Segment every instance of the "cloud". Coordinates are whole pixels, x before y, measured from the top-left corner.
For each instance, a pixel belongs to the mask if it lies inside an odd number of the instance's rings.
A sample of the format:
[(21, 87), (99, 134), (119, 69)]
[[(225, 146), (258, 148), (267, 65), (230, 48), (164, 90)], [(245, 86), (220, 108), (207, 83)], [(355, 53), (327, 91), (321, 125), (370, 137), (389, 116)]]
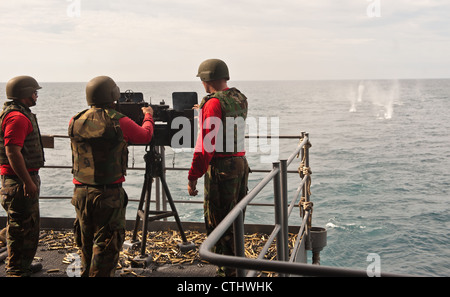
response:
[[(328, 0), (302, 1), (296, 0), (262, 1), (189, 0), (129, 1), (80, 0), (80, 17), (69, 17), (66, 10), (73, 2), (62, 0), (17, 0), (0, 2), (0, 65), (3, 70), (0, 76), (0, 81), (7, 81), (12, 75), (37, 73), (46, 80), (85, 81), (95, 74), (109, 74), (119, 80), (194, 80), (196, 67), (204, 59), (214, 57), (222, 58), (232, 65), (233, 78), (240, 79), (332, 79), (391, 77), (449, 76), (450, 63), (446, 53), (450, 48), (448, 19), (450, 10), (449, 4), (440, 0), (394, 1), (381, 0), (381, 18), (369, 18), (366, 12), (369, 2), (365, 0)], [(425, 53), (432, 50), (431, 58)]]

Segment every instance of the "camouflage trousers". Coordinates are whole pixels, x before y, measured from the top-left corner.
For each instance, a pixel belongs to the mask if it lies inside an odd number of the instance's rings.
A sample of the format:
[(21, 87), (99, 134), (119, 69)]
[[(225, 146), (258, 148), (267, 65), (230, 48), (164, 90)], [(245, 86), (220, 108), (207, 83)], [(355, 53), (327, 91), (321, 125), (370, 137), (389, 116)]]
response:
[(125, 225), (126, 221), (125, 216), (128, 199), (126, 192), (121, 186), (114, 188), (105, 187), (101, 188), (88, 186), (75, 186), (74, 193), (72, 199), (77, 215), (74, 228), (76, 241), (81, 250), (81, 262), (82, 266), (81, 273), (82, 277), (113, 277), (119, 258), (119, 254), (122, 248), (125, 236)]
[[(247, 194), (248, 190), (247, 186), (248, 182), (249, 168), (247, 161), (245, 157), (240, 157), (218, 158), (212, 160), (205, 176), (205, 186), (204, 213), (205, 223), (207, 234), (210, 234), (214, 229), (226, 216), (243, 197)], [(218, 242), (215, 247), (214, 252), (219, 254), (230, 255), (234, 255), (234, 240), (232, 227), (231, 226)], [(226, 269), (225, 272), (226, 276), (233, 275), (234, 270)]]
[(40, 224), (39, 201), (40, 178), (37, 174), (31, 176), (38, 187), (38, 194), (34, 197), (26, 197), (24, 194), (23, 182), (18, 177), (2, 176), (2, 189), (0, 190), (1, 198), (1, 203), (7, 214), (7, 230), (6, 234), (8, 251), (8, 258), (6, 268), (6, 276), (31, 276), (31, 265), (35, 255), (39, 241)]

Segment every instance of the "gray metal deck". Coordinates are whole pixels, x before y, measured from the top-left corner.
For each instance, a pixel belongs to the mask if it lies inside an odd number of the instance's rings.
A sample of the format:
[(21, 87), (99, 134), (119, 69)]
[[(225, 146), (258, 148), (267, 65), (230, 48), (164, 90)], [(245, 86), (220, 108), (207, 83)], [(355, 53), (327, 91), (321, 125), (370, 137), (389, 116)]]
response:
[[(129, 266), (117, 270), (115, 276), (118, 277), (216, 277), (216, 266), (202, 261), (199, 258), (194, 260), (179, 264), (163, 264), (151, 262), (145, 268), (139, 267), (133, 268)], [(49, 249), (47, 244), (41, 241), (38, 247), (35, 263), (42, 263), (42, 270), (32, 275), (32, 277), (67, 277), (78, 276), (77, 266), (77, 262), (68, 263), (64, 263), (68, 253), (73, 255), (76, 251), (72, 248), (61, 248), (53, 250)], [(45, 232), (52, 231), (71, 231), (74, 219), (70, 218), (41, 218), (41, 230)], [(149, 231), (167, 231), (178, 232), (176, 222), (166, 221), (156, 221), (149, 224)], [(199, 232), (204, 232), (204, 224), (193, 222), (183, 222), (183, 227), (186, 232), (194, 231)], [(270, 230), (270, 226), (262, 225), (247, 225), (248, 232), (262, 232)], [(0, 264), (0, 277), (5, 277), (5, 264), (3, 260)], [(0, 217), (0, 229), (6, 225), (6, 217)], [(127, 222), (127, 230), (131, 230), (135, 223), (131, 220)], [(196, 243), (196, 251), (198, 254), (199, 243)]]

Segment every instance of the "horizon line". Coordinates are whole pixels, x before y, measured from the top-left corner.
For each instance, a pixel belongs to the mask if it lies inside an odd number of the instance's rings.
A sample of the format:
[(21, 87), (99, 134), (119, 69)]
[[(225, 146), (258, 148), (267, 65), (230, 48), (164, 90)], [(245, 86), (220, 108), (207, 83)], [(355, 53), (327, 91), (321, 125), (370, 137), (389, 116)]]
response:
[[(286, 82), (309, 81), (363, 81), (386, 80), (446, 80), (450, 79), (450, 77), (430, 77), (428, 78), (354, 78), (316, 79), (256, 79), (230, 80), (230, 82)], [(117, 83), (196, 83), (202, 81), (192, 80), (135, 80), (125, 81), (117, 80)], [(86, 83), (89, 81), (40, 81), (40, 83)], [(8, 82), (3, 80), (0, 84), (5, 84)]]

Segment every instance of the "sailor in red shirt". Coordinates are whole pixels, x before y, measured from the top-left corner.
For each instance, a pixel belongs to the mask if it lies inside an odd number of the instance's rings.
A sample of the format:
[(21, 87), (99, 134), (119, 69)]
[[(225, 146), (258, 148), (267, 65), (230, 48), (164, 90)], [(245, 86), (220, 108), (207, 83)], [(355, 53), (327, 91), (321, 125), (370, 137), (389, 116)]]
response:
[[(224, 153), (225, 148), (221, 151), (216, 151), (215, 145), (217, 137), (221, 137), (221, 135), (218, 136), (219, 128), (218, 126), (222, 125), (222, 108), (219, 99), (213, 96), (217, 92), (222, 92), (230, 90), (227, 84), (229, 78), (223, 79), (210, 79), (201, 77), (200, 68), (197, 76), (202, 78), (202, 82), (206, 91), (210, 94), (212, 94), (203, 105), (199, 113), (199, 126), (201, 127), (195, 147), (192, 164), (188, 174), (188, 191), (191, 196), (195, 196), (199, 193), (196, 189), (197, 179), (203, 176), (207, 171), (211, 161), (214, 158), (241, 157), (245, 157), (245, 152), (244, 150), (233, 153)], [(228, 70), (223, 62), (224, 61), (216, 60), (226, 68), (226, 76), (228, 76)], [(212, 59), (204, 62), (204, 64), (215, 62), (216, 59)]]
[[(199, 68), (198, 75), (201, 79), (206, 92), (210, 94), (203, 99), (200, 105), (200, 130), (195, 149), (191, 168), (188, 174), (188, 192), (192, 197), (198, 194), (196, 187), (198, 178), (205, 175), (204, 216), (207, 234), (210, 234), (229, 212), (247, 193), (247, 188), (249, 169), (244, 150), (244, 133), (238, 133), (245, 131), (245, 120), (247, 116), (247, 99), (237, 88), (229, 88), (227, 84), (229, 77), (227, 65), (223, 61), (216, 59), (211, 59), (203, 62)], [(221, 254), (234, 255), (233, 231), (229, 229), (215, 246), (215, 252)], [(219, 267), (218, 276), (235, 276), (235, 269)], [(236, 130), (227, 131), (229, 120), (239, 123)]]
[(7, 98), (12, 100), (6, 102), (0, 115), (0, 168), (2, 185), (0, 198), (1, 202), (8, 216), (6, 235), (8, 242), (8, 258), (6, 272), (8, 276), (29, 276), (39, 265), (32, 264), (39, 240), (39, 223), (40, 219), (39, 210), (39, 200), (40, 178), (37, 171), (44, 165), (44, 153), (38, 123), (36, 117), (31, 111), (30, 107), (35, 106), (38, 98), (38, 92), (41, 88), (36, 80), (29, 76), (19, 76), (8, 81), (6, 88)]
[(86, 101), (92, 107), (75, 115), (69, 125), (68, 133), (71, 139), (73, 170), (75, 188), (72, 201), (77, 214), (77, 219), (75, 224), (76, 234), (81, 250), (81, 276), (100, 277), (114, 276), (125, 235), (125, 217), (128, 197), (122, 186), (127, 167), (128, 157), (128, 143), (139, 144), (148, 144), (152, 140), (154, 125), (152, 107), (141, 108), (145, 116), (142, 126), (138, 125), (129, 118), (113, 109), (115, 103), (120, 97), (120, 91), (114, 80), (106, 76), (100, 76), (91, 80), (86, 87)]

